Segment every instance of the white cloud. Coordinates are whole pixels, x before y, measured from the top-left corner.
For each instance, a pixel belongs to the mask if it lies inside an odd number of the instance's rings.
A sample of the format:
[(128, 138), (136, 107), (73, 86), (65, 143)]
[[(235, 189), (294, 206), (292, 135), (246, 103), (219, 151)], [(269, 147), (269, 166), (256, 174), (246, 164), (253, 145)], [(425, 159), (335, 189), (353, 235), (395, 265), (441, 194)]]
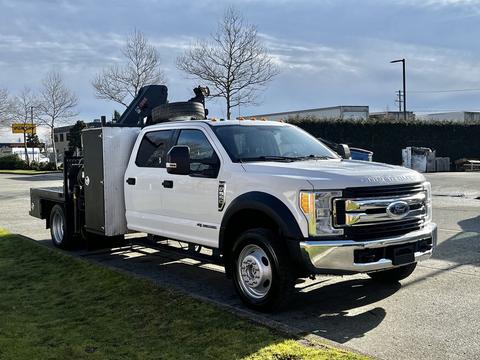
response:
[(315, 43), (296, 42), (283, 40), (267, 34), (262, 33), (261, 36), (275, 63), (282, 69), (289, 71), (297, 70), (309, 72), (312, 75), (329, 71), (333, 68), (338, 72), (353, 74), (357, 73), (358, 69), (358, 64), (355, 60), (350, 51), (343, 49), (330, 47)]
[(420, 0), (422, 1), (414, 0), (396, 0), (399, 4), (411, 6), (428, 8), (441, 9), (447, 7), (456, 7), (460, 8), (473, 9), (477, 11), (480, 10), (480, 0)]

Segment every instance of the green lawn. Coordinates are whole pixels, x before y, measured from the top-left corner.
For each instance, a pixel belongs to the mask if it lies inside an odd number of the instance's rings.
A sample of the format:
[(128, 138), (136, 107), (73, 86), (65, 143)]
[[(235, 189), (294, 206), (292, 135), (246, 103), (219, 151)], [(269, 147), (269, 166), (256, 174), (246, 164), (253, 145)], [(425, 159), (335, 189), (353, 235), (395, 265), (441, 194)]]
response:
[(158, 288), (146, 280), (142, 280), (101, 267), (48, 248), (16, 235), (12, 235), (0, 229), (0, 359), (223, 359), (235, 359), (239, 358), (258, 359), (366, 359), (361, 356), (320, 344), (317, 348), (306, 347), (270, 329), (239, 318), (212, 305), (206, 304), (174, 291)]
[(23, 170), (17, 169), (19, 170), (0, 170), (0, 174), (12, 174), (29, 175), (44, 174), (57, 172), (59, 171), (47, 171), (31, 170), (25, 169), (27, 170)]

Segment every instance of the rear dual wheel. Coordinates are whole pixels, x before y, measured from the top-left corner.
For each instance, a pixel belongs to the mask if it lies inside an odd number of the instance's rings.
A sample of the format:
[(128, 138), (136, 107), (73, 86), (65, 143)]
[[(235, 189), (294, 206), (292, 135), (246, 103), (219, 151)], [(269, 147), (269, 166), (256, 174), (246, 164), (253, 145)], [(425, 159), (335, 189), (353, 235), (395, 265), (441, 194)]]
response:
[(70, 248), (73, 244), (73, 237), (66, 225), (66, 217), (65, 212), (63, 206), (57, 204), (52, 207), (50, 214), (50, 228), (51, 238), (54, 245), (59, 248), (66, 249)]

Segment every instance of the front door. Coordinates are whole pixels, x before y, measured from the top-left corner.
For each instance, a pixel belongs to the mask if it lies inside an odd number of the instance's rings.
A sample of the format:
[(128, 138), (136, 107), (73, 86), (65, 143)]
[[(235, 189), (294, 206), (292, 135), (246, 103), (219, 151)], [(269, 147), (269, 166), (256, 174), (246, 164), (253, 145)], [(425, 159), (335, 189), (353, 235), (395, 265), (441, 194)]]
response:
[(221, 214), (218, 210), (218, 197), (220, 160), (214, 148), (203, 131), (199, 129), (181, 129), (175, 145), (187, 145), (190, 150), (190, 175), (182, 175), (166, 174), (164, 179), (169, 183), (170, 188), (164, 188), (163, 196), (162, 229), (165, 233), (182, 240), (212, 247), (218, 247), (218, 240), (221, 218)]

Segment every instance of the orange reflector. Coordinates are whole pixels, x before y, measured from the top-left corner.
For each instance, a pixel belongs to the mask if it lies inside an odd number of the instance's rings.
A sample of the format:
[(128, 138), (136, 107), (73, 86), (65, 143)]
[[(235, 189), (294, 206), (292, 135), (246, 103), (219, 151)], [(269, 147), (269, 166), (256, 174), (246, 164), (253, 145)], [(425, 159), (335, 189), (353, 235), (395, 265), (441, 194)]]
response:
[(313, 209), (313, 204), (314, 206), (313, 199), (313, 194), (307, 193), (303, 193), (303, 191), (300, 195), (300, 206), (302, 210), (305, 214), (310, 214)]

